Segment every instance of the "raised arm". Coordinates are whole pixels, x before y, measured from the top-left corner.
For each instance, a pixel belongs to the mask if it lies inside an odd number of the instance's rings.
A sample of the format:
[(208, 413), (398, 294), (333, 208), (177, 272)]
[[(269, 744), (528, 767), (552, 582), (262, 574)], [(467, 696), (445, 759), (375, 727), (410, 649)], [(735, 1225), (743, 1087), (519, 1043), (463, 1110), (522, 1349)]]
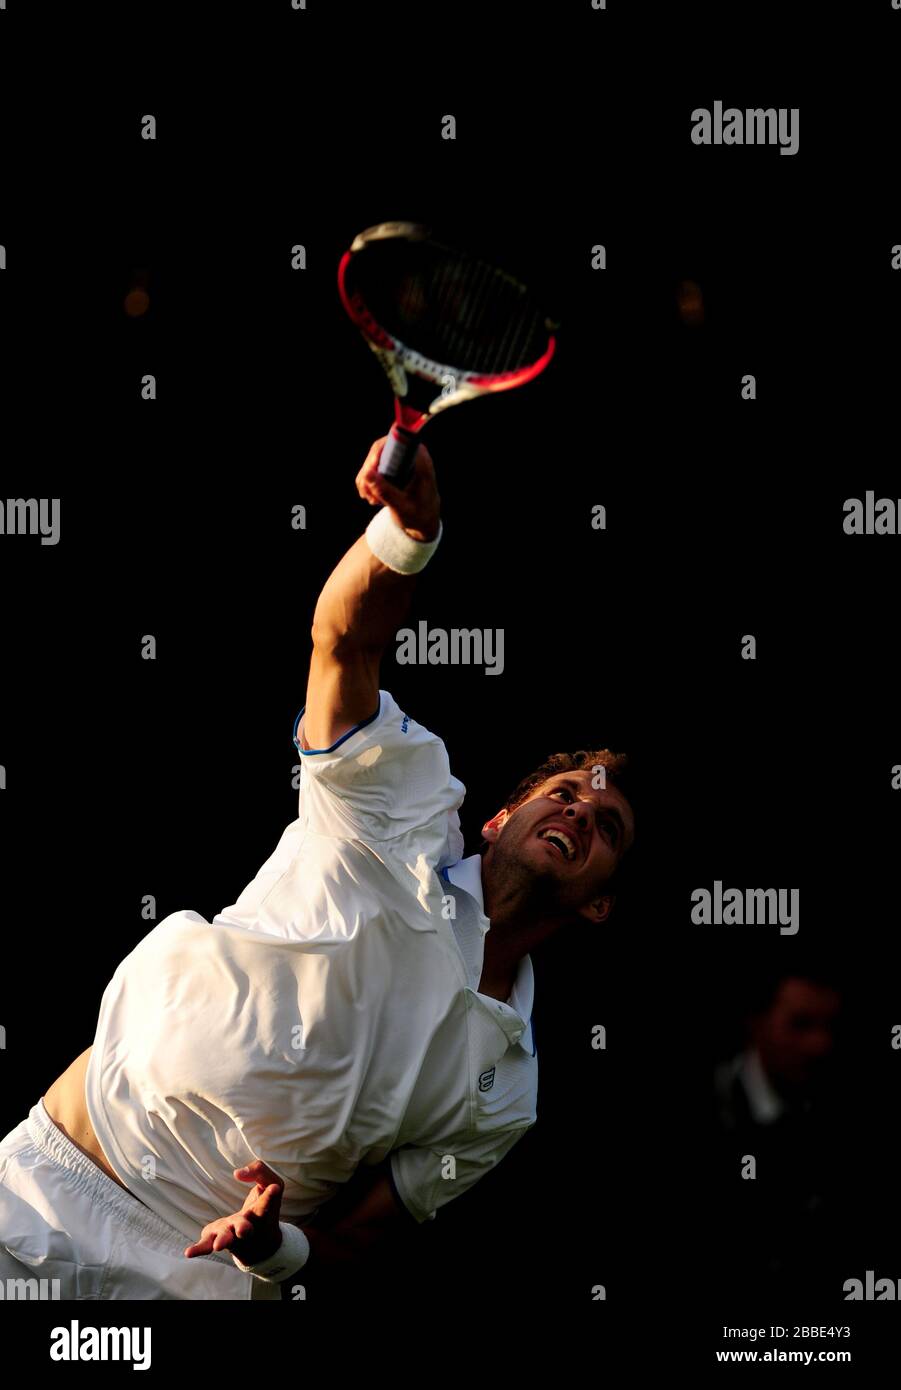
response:
[[(374, 556), (364, 533), (346, 552), (324, 585), (315, 608), (311, 635), (313, 643), (303, 725), (303, 748), (317, 750), (330, 748), (342, 735), (375, 712), (378, 702), (380, 660), (384, 649), (404, 620), (418, 575), (398, 573)], [(384, 481), (376, 471), (387, 436), (375, 441), (356, 479), (358, 494), (374, 506), (387, 506), (396, 524), (415, 542), (433, 541), (439, 532), (440, 502), (432, 460), (424, 445), (420, 445), (409, 485), (403, 491)]]

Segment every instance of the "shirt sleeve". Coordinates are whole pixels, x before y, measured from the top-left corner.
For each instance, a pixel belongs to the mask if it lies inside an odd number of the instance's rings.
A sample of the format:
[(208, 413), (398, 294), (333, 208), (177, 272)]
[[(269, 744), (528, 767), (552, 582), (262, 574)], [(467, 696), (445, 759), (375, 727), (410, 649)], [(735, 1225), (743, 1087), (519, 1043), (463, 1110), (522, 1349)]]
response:
[(473, 1187), (477, 1181), (498, 1164), (520, 1138), (532, 1127), (533, 1122), (481, 1135), (461, 1145), (450, 1143), (444, 1147), (404, 1146), (393, 1151), (390, 1157), (391, 1176), (397, 1193), (406, 1208), (419, 1223), (435, 1218), (438, 1210)]
[(442, 740), (402, 711), (388, 690), (379, 690), (379, 708), (325, 750), (302, 748), (303, 707), (294, 724), (294, 743), (301, 761), (300, 817), (311, 831), (339, 838), (385, 841), (437, 822), (448, 841), (448, 852), (458, 858), (464, 853), (458, 811), (466, 794), (464, 785), (451, 775), (447, 751)]

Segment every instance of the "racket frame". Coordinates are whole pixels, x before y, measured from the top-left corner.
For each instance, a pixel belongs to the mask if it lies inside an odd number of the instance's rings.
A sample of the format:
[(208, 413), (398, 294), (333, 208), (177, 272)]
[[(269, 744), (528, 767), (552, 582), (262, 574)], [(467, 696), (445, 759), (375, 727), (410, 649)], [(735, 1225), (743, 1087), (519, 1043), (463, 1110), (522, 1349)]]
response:
[[(551, 329), (556, 326), (547, 321), (549, 336), (547, 348), (535, 362), (504, 373), (489, 374), (467, 371), (426, 357), (410, 348), (377, 322), (360, 294), (348, 284), (348, 270), (355, 255), (373, 241), (398, 238), (414, 241), (429, 239), (438, 247), (427, 226), (408, 222), (380, 223), (358, 234), (340, 261), (338, 271), (339, 294), (345, 310), (378, 359), (391, 385), (395, 398), (395, 419), (379, 463), (379, 473), (401, 487), (408, 481), (418, 445), (417, 436), (429, 419), (452, 406), (489, 394), (521, 386), (536, 378), (548, 366), (556, 351), (556, 340)], [(442, 387), (441, 392), (422, 410), (404, 402), (409, 389), (408, 374)]]

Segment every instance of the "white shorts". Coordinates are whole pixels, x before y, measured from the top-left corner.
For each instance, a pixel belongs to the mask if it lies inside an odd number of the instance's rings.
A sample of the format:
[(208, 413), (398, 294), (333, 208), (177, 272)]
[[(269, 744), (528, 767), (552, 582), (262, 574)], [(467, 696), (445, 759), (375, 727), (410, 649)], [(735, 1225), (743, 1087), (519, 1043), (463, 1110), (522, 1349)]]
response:
[(41, 1099), (32, 1108), (27, 1118), (0, 1141), (0, 1280), (5, 1298), (59, 1298), (63, 1300), (280, 1300), (281, 1289), (240, 1272), (226, 1252), (186, 1259), (183, 1252), (190, 1241), (107, 1176), (53, 1123)]

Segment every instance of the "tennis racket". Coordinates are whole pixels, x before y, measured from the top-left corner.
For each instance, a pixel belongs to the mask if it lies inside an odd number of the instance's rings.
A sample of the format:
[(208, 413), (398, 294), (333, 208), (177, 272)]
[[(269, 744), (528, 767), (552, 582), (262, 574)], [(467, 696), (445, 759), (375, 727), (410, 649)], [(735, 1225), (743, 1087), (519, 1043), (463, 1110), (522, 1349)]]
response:
[(361, 232), (340, 260), (337, 283), (344, 307), (380, 361), (395, 394), (395, 419), (380, 457), (378, 473), (397, 487), (405, 487), (411, 475), (421, 429), (435, 414), (470, 399), (523, 385), (543, 372), (554, 354), (557, 324), (548, 319), (525, 286), (504, 271), (437, 240), (426, 226), (405, 222), (385, 222)]

